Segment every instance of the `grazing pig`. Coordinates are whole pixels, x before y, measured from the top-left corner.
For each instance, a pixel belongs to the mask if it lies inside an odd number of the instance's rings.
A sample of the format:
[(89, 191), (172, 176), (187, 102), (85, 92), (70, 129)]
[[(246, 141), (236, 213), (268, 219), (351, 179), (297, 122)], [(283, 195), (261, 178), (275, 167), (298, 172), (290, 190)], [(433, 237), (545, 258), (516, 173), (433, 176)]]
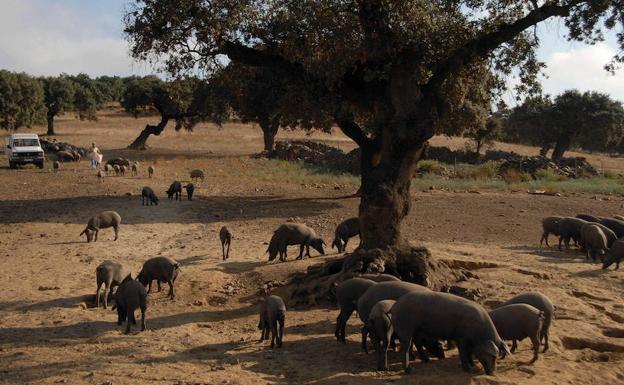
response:
[(335, 236), (334, 240), (332, 244), (332, 248), (336, 248), (339, 253), (344, 252), (348, 243), (349, 239), (359, 234), (359, 217), (354, 217), (346, 220), (342, 222), (336, 227), (335, 232)]
[(135, 161), (132, 165), (131, 168), (133, 177), (134, 176), (138, 176), (138, 173), (139, 163)]
[(358, 277), (371, 280), (375, 282), (382, 282), (397, 281), (401, 281), (399, 278), (392, 275), (386, 274), (380, 273), (382, 274), (363, 274)]
[(73, 154), (67, 151), (60, 151), (56, 154), (58, 162), (72, 162), (74, 161), (74, 157)]
[(136, 324), (135, 313), (136, 308), (141, 310), (141, 331), (146, 330), (145, 318), (147, 303), (147, 294), (143, 285), (129, 277), (127, 277), (119, 287), (116, 293), (116, 307), (118, 315), (118, 325), (121, 325), (126, 320), (126, 327), (125, 334), (129, 334), (131, 329), (131, 324)]
[(166, 192), (167, 195), (170, 200), (174, 198), (175, 195), (175, 200), (181, 200), (182, 187), (181, 182), (177, 181), (174, 181)]
[(619, 239), (620, 238), (624, 237), (624, 221), (619, 220), (614, 218), (600, 218), (600, 222), (599, 223), (607, 227), (613, 231), (616, 235)]
[(96, 307), (99, 307), (100, 299), (100, 289), (103, 283), (105, 285), (103, 294), (104, 298), (104, 307), (106, 310), (109, 291), (112, 292), (112, 288), (119, 285), (128, 277), (130, 277), (130, 272), (123, 268), (123, 266), (118, 262), (107, 260), (98, 265), (96, 269), (96, 277), (97, 287), (95, 299)]
[(86, 227), (80, 234), (81, 235), (85, 234), (88, 242), (97, 241), (98, 237), (99, 230), (103, 228), (113, 227), (115, 235), (115, 242), (118, 238), (118, 232), (121, 221), (121, 216), (117, 212), (113, 211), (104, 211), (90, 218)]
[(105, 167), (105, 170), (108, 175), (109, 175), (114, 172), (114, 168), (111, 164), (107, 164), (103, 167)]
[(290, 223), (280, 225), (274, 233), (270, 241), (267, 251), (269, 254), (269, 261), (274, 260), (278, 253), (280, 254), (280, 261), (284, 262), (287, 257), (287, 246), (292, 245), (300, 245), (300, 253), (297, 259), (303, 259), (304, 247), (306, 250), (306, 256), (310, 257), (310, 245), (321, 254), (325, 255), (323, 247), (326, 243), (316, 234), (314, 230), (304, 224)]
[(201, 179), (203, 182), (204, 178), (204, 173), (203, 171), (198, 169), (195, 169), (190, 172), (190, 176), (191, 180)]
[(375, 304), (380, 301), (389, 299), (396, 300), (407, 293), (414, 291), (429, 291), (429, 289), (423, 286), (413, 283), (401, 281), (391, 281), (387, 282), (381, 282), (374, 285), (361, 296), (359, 298), (357, 302), (357, 308), (359, 316), (363, 323), (366, 324), (370, 311)]
[(59, 161), (54, 161), (53, 166), (53, 168), (54, 172), (58, 172), (60, 169), (61, 165)]
[(584, 220), (588, 222), (599, 223), (600, 223), (601, 218), (593, 215), (587, 214), (578, 214), (577, 213), (576, 218)]
[(611, 264), (615, 263), (616, 265), (615, 270), (619, 269), (619, 265), (621, 260), (624, 255), (624, 240), (616, 240), (606, 253), (603, 263), (602, 268), (607, 269)]
[(142, 188), (142, 204), (143, 206), (147, 205), (151, 205), (153, 204), (158, 205), (158, 204), (159, 199), (158, 198), (150, 187), (146, 186)]
[[(220, 230), (219, 235), (222, 246), (223, 261), (227, 260), (229, 257), (229, 252), (232, 238), (232, 234), (226, 226), (222, 226)], [(227, 253), (226, 250), (226, 245), (227, 247)]]
[[(540, 334), (540, 342), (544, 341), (544, 347), (543, 352), (546, 352), (549, 348), (549, 330), (554, 313), (554, 306), (549, 298), (543, 294), (538, 292), (527, 292), (515, 296), (500, 305), (503, 306), (521, 303), (531, 305), (544, 313), (543, 325)], [(512, 353), (518, 347), (514, 340), (512, 347)]]
[(409, 371), (409, 352), (413, 339), (426, 337), (441, 340), (454, 340), (457, 344), (463, 369), (469, 372), (473, 367), (473, 353), (483, 366), (486, 373), (490, 375), (495, 372), (497, 356), (509, 353), (508, 348), (498, 334), (495, 327), (486, 310), (479, 304), (451, 294), (423, 290), (408, 293), (399, 298), (392, 308), (391, 313), (392, 324), (395, 332), (400, 339), (404, 370)]
[[(488, 313), (493, 322), (500, 337), (504, 340), (512, 340), (514, 345), (517, 346), (517, 341), (521, 341), (525, 338), (530, 338), (533, 345), (533, 357), (530, 363), (535, 362), (539, 357), (540, 336), (544, 318), (544, 312), (539, 310), (531, 305), (518, 303), (502, 306)], [(514, 353), (515, 347), (512, 351)]]
[[(394, 333), (392, 326), (390, 311), (396, 301), (394, 300), (383, 300), (376, 303), (371, 310), (365, 329), (370, 337), (377, 354), (377, 370), (388, 370), (387, 356), (387, 352)], [(364, 347), (366, 344), (366, 333), (362, 336)]]
[(169, 291), (167, 295), (169, 297), (173, 300), (175, 297), (174, 284), (180, 270), (178, 262), (170, 258), (162, 256), (158, 256), (147, 260), (143, 265), (142, 269), (138, 274), (137, 278), (144, 286), (148, 286), (148, 293), (151, 292), (151, 287), (153, 279), (157, 281), (158, 291), (159, 293), (161, 290), (161, 282), (166, 282), (169, 286)]
[(105, 174), (102, 170), (99, 170), (97, 173), (97, 177), (101, 184), (102, 183), (104, 182)]
[(155, 167), (151, 165), (149, 165), (147, 171), (148, 169), (148, 174), (149, 178), (152, 178), (155, 172)]
[(558, 216), (550, 216), (552, 217), (547, 217), (542, 220), (543, 233), (540, 242), (540, 247), (542, 244), (545, 240), (546, 246), (549, 246), (548, 239), (549, 234), (553, 234), (559, 237), (559, 223), (562, 217)]
[(595, 263), (597, 254), (602, 256), (608, 248), (607, 242), (607, 238), (602, 230), (598, 225), (591, 223), (586, 223), (581, 229), (581, 244), (587, 249), (586, 259), (591, 258)]
[(189, 183), (183, 187), (186, 189), (187, 195), (187, 199), (190, 201), (192, 201), (192, 199), (195, 187), (193, 183)]
[(561, 252), (562, 248), (561, 245), (563, 240), (565, 244), (566, 249), (569, 249), (569, 245), (570, 239), (574, 240), (576, 244), (581, 240), (581, 236), (580, 232), (583, 225), (587, 224), (588, 222), (581, 219), (569, 217), (563, 217), (559, 222), (559, 245), (558, 247)]
[[(429, 291), (429, 289), (423, 286), (408, 282), (398, 281), (387, 281), (378, 283), (372, 286), (361, 295), (357, 301), (357, 309), (359, 317), (365, 326), (362, 329), (362, 349), (367, 352), (366, 341), (368, 318), (371, 310), (376, 303), (383, 300), (397, 300), (407, 293), (414, 291)], [(426, 359), (421, 354), (421, 358), (425, 361)]]
[(348, 320), (352, 314), (357, 308), (357, 301), (368, 289), (377, 282), (359, 277), (356, 277), (345, 280), (338, 285), (336, 289), (336, 298), (340, 311), (336, 321), (335, 337), (339, 341), (346, 343), (345, 335), (346, 325)]
[(286, 307), (281, 297), (274, 295), (270, 296), (266, 297), (260, 307), (260, 318), (258, 328), (261, 332), (261, 337), (260, 342), (269, 339), (269, 331), (271, 335), (271, 342), (270, 347), (273, 349), (276, 341), (278, 348), (282, 347), (283, 336), (285, 320)]

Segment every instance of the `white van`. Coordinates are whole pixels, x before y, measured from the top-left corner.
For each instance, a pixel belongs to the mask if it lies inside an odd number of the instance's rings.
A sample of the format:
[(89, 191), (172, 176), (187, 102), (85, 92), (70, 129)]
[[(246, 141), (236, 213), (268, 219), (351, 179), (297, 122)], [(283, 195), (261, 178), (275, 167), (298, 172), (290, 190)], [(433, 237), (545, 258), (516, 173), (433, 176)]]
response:
[(9, 166), (12, 170), (18, 165), (22, 165), (31, 163), (34, 164), (40, 168), (44, 168), (45, 158), (44, 152), (39, 141), (38, 135), (34, 134), (25, 134), (13, 134), (8, 137), (7, 136), (5, 152), (7, 154), (9, 161)]

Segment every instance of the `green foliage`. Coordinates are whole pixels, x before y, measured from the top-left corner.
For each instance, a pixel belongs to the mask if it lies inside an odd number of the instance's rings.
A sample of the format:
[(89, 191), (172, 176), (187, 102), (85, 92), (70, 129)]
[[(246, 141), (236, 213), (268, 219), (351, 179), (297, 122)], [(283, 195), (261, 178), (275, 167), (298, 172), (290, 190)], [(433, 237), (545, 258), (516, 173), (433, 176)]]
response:
[(417, 173), (421, 175), (425, 174), (444, 175), (448, 173), (447, 168), (439, 162), (435, 160), (421, 160), (417, 165)]
[(558, 159), (562, 157), (565, 151), (574, 146), (590, 151), (608, 151), (619, 147), (624, 137), (624, 108), (620, 102), (613, 100), (607, 95), (596, 92), (589, 92), (581, 93), (575, 90), (570, 90), (563, 93), (551, 101), (549, 97), (529, 98), (522, 104), (513, 109), (505, 123), (506, 140), (540, 146), (544, 155), (548, 149), (554, 148), (552, 159)]
[(4, 70), (0, 70), (0, 128), (7, 130), (17, 129), (21, 127), (29, 127), (34, 124), (39, 123), (43, 120), (44, 107), (43, 100), (44, 96), (41, 84), (35, 79), (23, 73), (14, 73)]
[(491, 114), (483, 124), (475, 128), (464, 133), (464, 136), (473, 140), (475, 144), (475, 153), (478, 155), (481, 149), (484, 145), (491, 145), (496, 140), (500, 138), (502, 134), (502, 123), (499, 117)]
[(80, 84), (76, 84), (74, 91), (74, 99), (73, 108), (80, 120), (97, 120), (96, 114), (98, 107), (98, 103), (96, 97), (91, 89), (87, 88)]
[(559, 174), (550, 169), (540, 169), (535, 172), (535, 176), (537, 180), (548, 181), (563, 181), (569, 179), (565, 176)]
[(47, 109), (47, 114), (49, 118), (57, 115), (61, 113), (72, 109), (74, 100), (75, 86), (73, 82), (69, 78), (64, 75), (57, 77), (51, 77), (43, 78), (42, 80), (45, 96), (45, 105)]

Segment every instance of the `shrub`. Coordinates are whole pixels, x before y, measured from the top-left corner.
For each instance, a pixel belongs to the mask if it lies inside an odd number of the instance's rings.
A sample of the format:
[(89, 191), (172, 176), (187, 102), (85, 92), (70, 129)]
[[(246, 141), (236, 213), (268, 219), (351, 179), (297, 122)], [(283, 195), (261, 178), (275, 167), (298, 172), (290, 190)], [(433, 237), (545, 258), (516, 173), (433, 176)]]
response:
[(499, 162), (489, 161), (478, 166), (473, 169), (471, 177), (475, 179), (482, 180), (492, 179), (497, 178), (498, 174)]
[(537, 171), (536, 171), (535, 175), (536, 179), (540, 180), (549, 181), (564, 181), (568, 179), (566, 176), (562, 175), (559, 174), (550, 169), (541, 169)]
[(426, 174), (445, 175), (447, 171), (446, 167), (445, 167), (435, 160), (423, 160), (418, 163), (417, 168), (417, 172), (420, 174)]
[(607, 179), (619, 179), (620, 176), (614, 171), (612, 170), (604, 170), (602, 176)]
[(512, 169), (508, 169), (502, 176), (503, 180), (507, 183), (509, 184), (513, 184), (530, 181), (532, 179), (531, 175), (525, 172), (521, 172), (517, 170)]

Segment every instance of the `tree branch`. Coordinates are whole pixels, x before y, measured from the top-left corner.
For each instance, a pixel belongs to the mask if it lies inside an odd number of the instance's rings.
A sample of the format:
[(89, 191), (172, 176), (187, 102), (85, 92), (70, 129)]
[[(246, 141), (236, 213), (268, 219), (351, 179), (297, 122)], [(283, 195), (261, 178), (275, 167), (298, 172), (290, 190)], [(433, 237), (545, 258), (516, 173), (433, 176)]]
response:
[(474, 59), (485, 55), (495, 49), (503, 43), (512, 39), (528, 28), (554, 16), (564, 17), (569, 15), (571, 9), (588, 0), (574, 0), (565, 5), (559, 5), (555, 3), (547, 3), (538, 8), (534, 9), (521, 18), (510, 24), (503, 24), (493, 31), (482, 35), (468, 42), (464, 45), (456, 49), (444, 60), (436, 64), (433, 69), (433, 74), (426, 86), (427, 89), (436, 92), (450, 73), (454, 72), (462, 68), (465, 64)]
[(385, 58), (389, 56), (393, 50), (395, 45), (395, 36), (390, 27), (390, 23), (387, 9), (385, 8), (382, 0), (358, 0), (358, 14), (360, 25), (364, 33), (365, 51), (368, 55), (367, 60), (375, 60)]
[(361, 147), (368, 146), (372, 144), (372, 140), (365, 135), (363, 131), (358, 124), (354, 121), (353, 116), (349, 114), (348, 116), (334, 116), (334, 120), (343, 133), (350, 138)]

